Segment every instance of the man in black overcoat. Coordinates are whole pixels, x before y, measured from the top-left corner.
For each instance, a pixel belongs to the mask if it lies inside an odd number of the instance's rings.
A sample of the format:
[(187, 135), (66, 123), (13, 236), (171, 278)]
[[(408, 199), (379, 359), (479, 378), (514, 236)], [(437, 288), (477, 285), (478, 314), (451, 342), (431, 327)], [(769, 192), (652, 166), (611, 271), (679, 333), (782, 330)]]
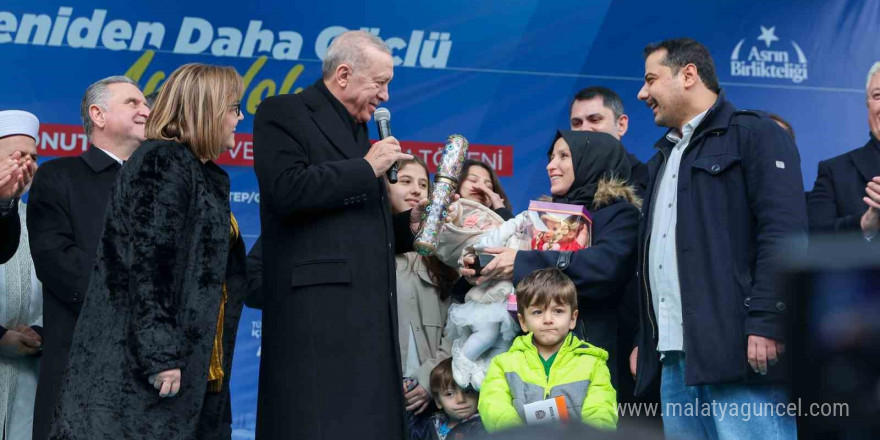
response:
[(331, 43), (323, 62), (323, 78), (300, 93), (269, 98), (261, 103), (255, 117), (255, 170), (260, 187), (264, 277), (263, 333), (256, 437), (261, 440), (370, 438), (375, 439), (402, 439), (404, 434), (404, 403), (396, 327), (394, 254), (411, 250), (413, 239), (411, 212), (392, 216), (383, 177), (394, 162), (411, 157), (401, 153), (398, 142), (391, 137), (370, 146), (366, 124), (378, 105), (389, 98), (388, 85), (393, 75), (393, 61), (387, 45), (367, 32), (355, 31), (342, 34)]
[(43, 284), (44, 316), (44, 346), (34, 412), (34, 440), (45, 440), (48, 436), (56, 401), (67, 364), (74, 330), (87, 288), (103, 226), (110, 190), (123, 163), (144, 139), (144, 125), (149, 114), (143, 94), (132, 80), (121, 76), (112, 76), (94, 83), (86, 90), (81, 107), (84, 128), (91, 145), (89, 150), (77, 157), (61, 158), (46, 162), (35, 175), (28, 202), (27, 225), (32, 256), (37, 276)]
[(876, 62), (870, 69), (866, 87), (866, 100), (870, 133), (870, 138), (864, 146), (819, 163), (817, 178), (812, 191), (808, 195), (808, 213), (811, 232), (837, 233), (842, 232), (859, 232), (867, 239), (873, 241), (880, 227), (880, 62)]

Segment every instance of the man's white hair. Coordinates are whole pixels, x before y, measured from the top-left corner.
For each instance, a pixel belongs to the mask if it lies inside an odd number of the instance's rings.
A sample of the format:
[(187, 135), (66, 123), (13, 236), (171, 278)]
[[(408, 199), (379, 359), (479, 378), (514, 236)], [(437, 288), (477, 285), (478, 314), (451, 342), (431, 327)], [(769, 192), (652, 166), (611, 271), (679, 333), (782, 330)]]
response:
[(371, 47), (390, 55), (391, 51), (385, 42), (378, 37), (368, 32), (360, 30), (344, 32), (334, 38), (325, 55), (322, 66), (322, 75), (324, 79), (330, 78), (341, 64), (346, 64), (356, 71), (364, 67), (366, 60), (364, 54), (366, 48)]
[(869, 70), (867, 77), (866, 86), (866, 93), (868, 93), (868, 88), (870, 85), (871, 80), (873, 76), (879, 72), (880, 72), (880, 61), (876, 62), (875, 62)]

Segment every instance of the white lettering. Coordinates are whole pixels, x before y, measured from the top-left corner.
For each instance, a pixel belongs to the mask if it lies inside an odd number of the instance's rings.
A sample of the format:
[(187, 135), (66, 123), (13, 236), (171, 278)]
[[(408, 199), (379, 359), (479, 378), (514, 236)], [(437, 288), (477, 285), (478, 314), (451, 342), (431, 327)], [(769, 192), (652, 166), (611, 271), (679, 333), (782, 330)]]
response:
[[(180, 31), (173, 51), (176, 53), (189, 54), (195, 54), (200, 53), (208, 48), (213, 37), (213, 26), (207, 21), (197, 17), (184, 17), (182, 22)], [(198, 40), (192, 41), (194, 31), (198, 31)]]
[(253, 55), (256, 44), (259, 40), (259, 52), (267, 52), (271, 50), (274, 38), (273, 32), (269, 30), (261, 30), (262, 21), (256, 20), (251, 20), (248, 27), (240, 56), (245, 57), (252, 57)]
[(318, 58), (322, 60), (324, 59), (327, 50), (333, 38), (347, 31), (347, 28), (340, 26), (331, 26), (321, 31), (318, 36), (315, 43), (315, 52)]
[(411, 35), (405, 59), (403, 65), (409, 67), (413, 67), (415, 65), (422, 42), (424, 32), (420, 30), (416, 30), (411, 33)]
[(123, 50), (127, 48), (126, 41), (132, 37), (132, 28), (130, 24), (123, 20), (113, 20), (107, 24), (101, 35), (101, 40), (104, 47), (113, 50)]
[(144, 44), (147, 39), (148, 34), (149, 36), (149, 44), (158, 50), (161, 46), (165, 33), (165, 27), (162, 23), (156, 22), (151, 23), (145, 22), (138, 22), (134, 34), (129, 50), (134, 51), (139, 51), (143, 50)]
[[(95, 48), (106, 16), (106, 10), (100, 9), (93, 10), (92, 19), (81, 17), (73, 20), (67, 33), (67, 37), (68, 45), (73, 48)], [(85, 30), (85, 35), (82, 34)]]
[(211, 51), (214, 56), (229, 56), (233, 57), (237, 56), (242, 42), (242, 36), (240, 31), (231, 27), (220, 27), (217, 31), (218, 37), (211, 46)]
[[(122, 50), (141, 51), (148, 47), (161, 50), (167, 28), (163, 22), (139, 22), (110, 18), (106, 9), (93, 9), (89, 15), (73, 17), (74, 7), (60, 6), (56, 15), (27, 13), (17, 15), (11, 12), (0, 11), (0, 44), (7, 43), (58, 46), (91, 49), (102, 47), (116, 51)], [(269, 53), (276, 60), (299, 60), (304, 43), (303, 35), (293, 30), (275, 31), (263, 28), (263, 20), (249, 20), (246, 31), (239, 27), (216, 27), (205, 18), (186, 16), (181, 19), (180, 27), (172, 51), (179, 54), (201, 54), (208, 52), (215, 56), (251, 58)], [(446, 32), (430, 32), (429, 38), (425, 39), (426, 31), (412, 30), (408, 37), (391, 37), (386, 39), (395, 66), (441, 68), (446, 66), (452, 45), (450, 34)], [(335, 37), (349, 29), (342, 26), (329, 26), (320, 31), (314, 43), (315, 53), (322, 61), (329, 46)], [(381, 28), (364, 26), (359, 28), (378, 36), (381, 32)], [(271, 87), (265, 86), (265, 91), (270, 91)]]
[(33, 38), (30, 43), (34, 45), (45, 45), (48, 39), (49, 31), (52, 24), (51, 18), (47, 15), (24, 14), (15, 39), (15, 44), (28, 44), (32, 31), (36, 28)]
[(41, 149), (46, 149), (51, 146), (51, 150), (57, 150), (58, 146), (58, 132), (53, 133), (43, 132), (41, 133)]
[(17, 27), (17, 19), (12, 13), (6, 12), (0, 12), (0, 43), (8, 43), (13, 41), (11, 33), (16, 31)]
[(282, 60), (297, 60), (299, 57), (303, 43), (303, 38), (299, 33), (291, 31), (279, 32), (279, 41), (272, 50), (272, 54), (275, 59)]
[(60, 7), (58, 11), (58, 16), (55, 21), (51, 35), (48, 44), (50, 46), (60, 46), (66, 31), (72, 12), (72, 7)]
[(393, 58), (393, 62), (394, 66), (398, 66), (403, 64), (403, 59), (399, 56), (394, 54), (396, 50), (404, 49), (407, 45), (403, 39), (396, 37), (392, 37), (385, 41), (391, 51)]

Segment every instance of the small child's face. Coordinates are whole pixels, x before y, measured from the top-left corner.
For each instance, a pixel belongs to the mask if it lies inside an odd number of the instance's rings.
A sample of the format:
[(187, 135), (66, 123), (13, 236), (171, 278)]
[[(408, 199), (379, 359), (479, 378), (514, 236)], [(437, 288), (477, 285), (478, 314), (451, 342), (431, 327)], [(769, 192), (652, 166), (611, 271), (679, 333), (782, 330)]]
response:
[(533, 344), (537, 347), (543, 347), (549, 349), (556, 349), (562, 343), (569, 332), (575, 328), (578, 312), (572, 309), (569, 304), (561, 304), (554, 301), (544, 307), (534, 305), (526, 307), (523, 314), (518, 314), (519, 321), (524, 332), (533, 333)]
[(554, 220), (550, 218), (543, 218), (544, 222), (548, 229), (548, 231), (551, 236), (556, 234), (556, 233), (559, 229), (561, 222)]
[(452, 420), (460, 421), (469, 418), (477, 412), (477, 405), (479, 394), (466, 391), (457, 386), (453, 386), (441, 392), (435, 394), (435, 402), (438, 407), (445, 412), (448, 417)]
[(574, 241), (579, 231), (579, 228), (575, 227), (571, 228), (569, 228), (567, 233), (565, 234), (564, 241), (569, 242)]

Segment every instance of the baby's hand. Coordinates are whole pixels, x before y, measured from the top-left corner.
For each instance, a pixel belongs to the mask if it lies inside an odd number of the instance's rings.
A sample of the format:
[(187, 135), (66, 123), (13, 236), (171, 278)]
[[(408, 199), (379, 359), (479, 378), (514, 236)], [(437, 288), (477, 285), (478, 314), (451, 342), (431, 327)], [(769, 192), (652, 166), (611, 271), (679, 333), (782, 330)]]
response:
[(461, 205), (457, 200), (450, 204), (448, 208), (448, 213), (446, 219), (446, 223), (458, 224), (458, 221), (461, 215), (462, 210)]
[(475, 280), (472, 278), (476, 276), (476, 270), (472, 268), (476, 261), (476, 254), (470, 253), (463, 256), (460, 260), (460, 265), (459, 272), (469, 283), (473, 285), (475, 284)]

